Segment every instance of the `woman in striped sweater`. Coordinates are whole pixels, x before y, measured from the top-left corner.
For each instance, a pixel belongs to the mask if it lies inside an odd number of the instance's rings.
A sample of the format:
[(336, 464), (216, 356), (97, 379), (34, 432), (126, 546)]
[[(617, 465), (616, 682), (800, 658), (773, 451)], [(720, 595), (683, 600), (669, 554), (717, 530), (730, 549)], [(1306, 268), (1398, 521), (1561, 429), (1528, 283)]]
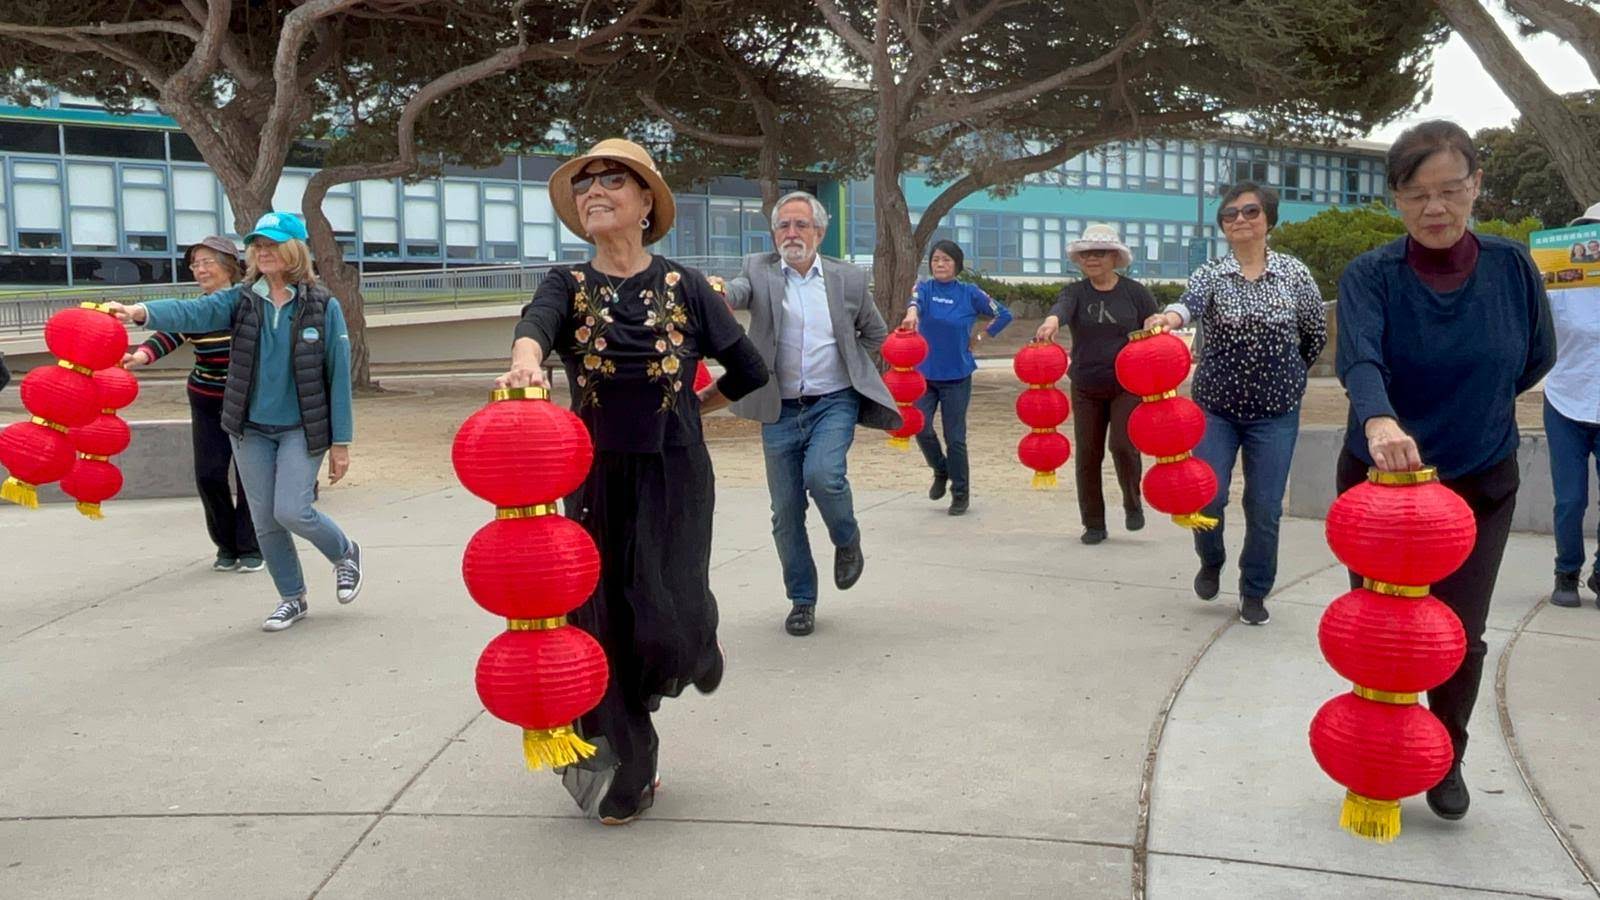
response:
[[(221, 429), (220, 418), (231, 345), (231, 333), (227, 330), (204, 334), (157, 332), (123, 358), (125, 368), (151, 364), (186, 343), (192, 344), (195, 362), (187, 383), (191, 412), (196, 485), (205, 513), (208, 531), (217, 549), (214, 571), (258, 572), (264, 568), (243, 486), (234, 474), (231, 485), (232, 449), (228, 435)], [(211, 294), (237, 283), (242, 273), (237, 249), (229, 238), (212, 235), (186, 249), (186, 260), (203, 294)]]

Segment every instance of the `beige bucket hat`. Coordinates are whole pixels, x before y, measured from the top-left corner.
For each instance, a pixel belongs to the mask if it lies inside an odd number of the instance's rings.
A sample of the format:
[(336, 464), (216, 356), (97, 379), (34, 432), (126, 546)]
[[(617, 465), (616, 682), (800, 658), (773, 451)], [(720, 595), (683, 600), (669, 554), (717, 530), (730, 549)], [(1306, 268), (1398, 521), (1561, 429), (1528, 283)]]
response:
[(551, 175), (548, 185), (551, 201), (558, 216), (568, 229), (587, 242), (593, 243), (593, 238), (583, 229), (571, 185), (573, 180), (588, 163), (598, 159), (613, 161), (624, 165), (645, 181), (653, 196), (653, 208), (649, 215), (650, 227), (642, 233), (645, 245), (656, 243), (670, 231), (675, 219), (675, 198), (646, 150), (634, 142), (616, 138), (600, 141), (583, 154), (564, 163)]
[(1067, 257), (1075, 261), (1076, 255), (1084, 251), (1097, 249), (1114, 251), (1117, 255), (1116, 267), (1121, 268), (1130, 265), (1132, 261), (1132, 251), (1121, 241), (1119, 232), (1115, 226), (1107, 223), (1089, 223), (1080, 236), (1069, 243), (1067, 249)]

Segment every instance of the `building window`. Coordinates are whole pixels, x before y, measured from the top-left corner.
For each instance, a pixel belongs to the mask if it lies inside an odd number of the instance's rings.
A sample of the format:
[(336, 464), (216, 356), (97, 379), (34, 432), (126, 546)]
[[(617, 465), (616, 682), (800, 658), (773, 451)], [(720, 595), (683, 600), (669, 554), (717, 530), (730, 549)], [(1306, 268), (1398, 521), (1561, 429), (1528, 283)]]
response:
[(114, 187), (115, 170), (113, 165), (73, 162), (67, 166), (70, 235), (72, 249), (76, 251), (99, 252), (115, 252), (119, 246)]
[(741, 210), (739, 201), (713, 198), (708, 203), (710, 242), (710, 256), (736, 257), (741, 255), (742, 245)]
[(525, 186), (521, 188), (522, 200), (522, 232), (524, 257), (528, 259), (553, 262), (557, 257), (557, 249), (554, 211), (549, 196), (548, 190), (542, 186)]
[(304, 174), (283, 172), (274, 190), (272, 201), (272, 210), (301, 214), (305, 189), (309, 181), (309, 176)]
[(217, 185), (213, 175), (207, 170), (174, 167), (171, 172), (176, 241), (180, 247), (187, 247), (221, 231), (218, 224), (217, 207)]
[(485, 183), (483, 187), (483, 200), (484, 246), (487, 257), (494, 260), (515, 261), (519, 256), (518, 237), (520, 224), (517, 203), (517, 189), (514, 185)]
[(28, 122), (0, 121), (0, 150), (28, 153), (60, 154), (60, 134), (58, 125)]
[(137, 166), (122, 166), (121, 170), (123, 231), (127, 236), (127, 250), (131, 252), (168, 252), (168, 200), (166, 186), (166, 171), (161, 168)]
[(64, 248), (61, 176), (60, 164), (53, 162), (13, 160), (11, 168), (17, 248), (24, 250), (59, 250)]
[(397, 182), (389, 180), (365, 180), (358, 183), (357, 188), (361, 218), (361, 240), (364, 257), (391, 259), (400, 256), (399, 225), (397, 194)]
[(404, 185), (403, 229), (406, 256), (421, 258), (440, 258), (440, 220), (439, 183), (435, 181)]
[(62, 128), (65, 139), (65, 153), (70, 155), (109, 157), (119, 159), (133, 159), (166, 160), (166, 144), (164, 132), (112, 127), (95, 127), (67, 125)]
[(454, 259), (477, 259), (481, 257), (480, 240), (481, 233), (480, 222), (481, 211), (479, 183), (446, 181), (444, 187), (445, 234), (448, 258)]

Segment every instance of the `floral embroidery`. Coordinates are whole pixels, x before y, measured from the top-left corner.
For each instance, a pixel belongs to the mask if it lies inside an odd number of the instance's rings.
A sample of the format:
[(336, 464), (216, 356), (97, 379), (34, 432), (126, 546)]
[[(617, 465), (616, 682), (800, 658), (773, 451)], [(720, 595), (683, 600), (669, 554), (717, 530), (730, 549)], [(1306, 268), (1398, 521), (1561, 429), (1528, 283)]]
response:
[[(681, 273), (669, 270), (662, 279), (664, 289), (644, 288), (636, 294), (644, 309), (643, 325), (657, 334), (651, 345), (659, 357), (645, 362), (645, 375), (661, 385), (663, 395), (660, 409), (664, 412), (674, 409), (684, 386), (681, 373), (685, 371), (685, 335), (682, 330), (689, 322), (687, 307), (680, 294)], [(579, 407), (599, 406), (598, 388), (601, 381), (617, 374), (616, 362), (603, 356), (609, 345), (607, 335), (615, 321), (613, 306), (620, 298), (610, 285), (601, 285), (591, 296), (583, 270), (574, 269), (570, 271), (578, 286), (572, 301), (573, 316), (582, 322), (572, 333), (581, 367), (575, 381), (579, 389)]]

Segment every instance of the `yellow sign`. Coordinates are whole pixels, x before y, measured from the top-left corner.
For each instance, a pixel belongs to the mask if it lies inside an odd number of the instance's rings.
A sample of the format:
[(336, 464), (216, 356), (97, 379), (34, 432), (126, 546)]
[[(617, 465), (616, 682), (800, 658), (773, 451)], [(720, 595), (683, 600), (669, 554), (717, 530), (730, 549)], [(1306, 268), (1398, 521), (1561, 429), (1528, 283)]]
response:
[(1551, 290), (1579, 287), (1600, 287), (1600, 224), (1585, 224), (1572, 227), (1533, 232), (1529, 237), (1531, 254), (1544, 279), (1546, 287)]

